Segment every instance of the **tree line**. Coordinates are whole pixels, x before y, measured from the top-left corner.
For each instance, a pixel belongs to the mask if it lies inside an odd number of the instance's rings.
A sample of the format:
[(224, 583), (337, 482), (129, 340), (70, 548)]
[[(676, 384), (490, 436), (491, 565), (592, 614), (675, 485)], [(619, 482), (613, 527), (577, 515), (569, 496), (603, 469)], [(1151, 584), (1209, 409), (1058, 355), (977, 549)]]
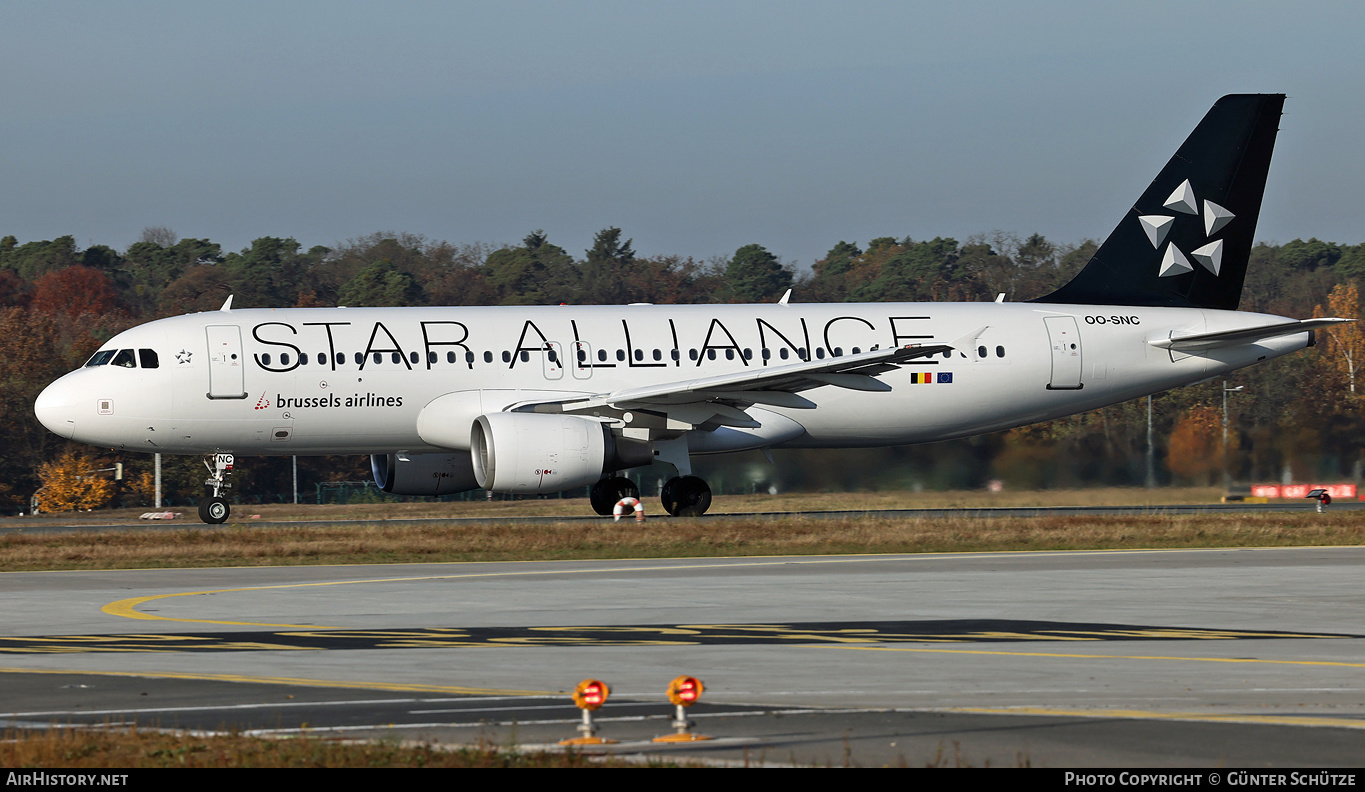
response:
[[(1065, 244), (999, 232), (959, 239), (892, 237), (836, 244), (807, 270), (781, 261), (761, 244), (747, 244), (728, 257), (640, 256), (619, 227), (597, 232), (592, 247), (576, 258), (537, 229), (516, 245), (454, 244), (405, 233), (380, 233), (306, 250), (293, 238), (263, 237), (234, 253), (207, 239), (182, 238), (158, 226), (121, 251), (100, 243), (81, 249), (72, 236), (20, 243), (13, 235), (0, 238), (0, 510), (21, 510), (41, 484), (38, 472), (71, 448), (36, 422), (31, 407), (41, 387), (82, 363), (116, 332), (152, 319), (218, 308), (232, 294), (235, 307), (483, 305), (772, 302), (792, 288), (794, 302), (959, 301), (1026, 300), (1047, 294), (1077, 273), (1097, 248), (1094, 240)], [(1229, 440), (1223, 447), (1222, 380), (1157, 395), (1152, 403), (1158, 483), (1215, 483), (1225, 465), (1234, 481), (1358, 480), (1365, 471), (1358, 368), (1365, 360), (1365, 331), (1353, 324), (1320, 334), (1316, 348), (1230, 375)], [(1051, 422), (983, 437), (903, 448), (836, 452), (779, 452), (776, 467), (743, 456), (700, 461), (707, 476), (752, 488), (853, 489), (876, 487), (968, 488), (997, 478), (1013, 489), (1097, 484), (1141, 486), (1148, 481), (1146, 399)], [(1316, 314), (1361, 318), (1358, 284), (1365, 276), (1365, 246), (1297, 239), (1285, 244), (1260, 243), (1254, 248), (1240, 308), (1300, 318)], [(289, 492), (289, 460), (262, 460), (239, 467), (237, 497)], [(319, 481), (362, 480), (369, 475), (364, 457), (299, 459), (306, 493)], [(165, 465), (163, 490), (183, 502), (203, 496), (200, 460), (182, 457)], [(149, 501), (150, 456), (128, 455), (128, 475), (111, 497), (131, 504)], [(95, 465), (101, 461), (86, 452), (66, 464)]]

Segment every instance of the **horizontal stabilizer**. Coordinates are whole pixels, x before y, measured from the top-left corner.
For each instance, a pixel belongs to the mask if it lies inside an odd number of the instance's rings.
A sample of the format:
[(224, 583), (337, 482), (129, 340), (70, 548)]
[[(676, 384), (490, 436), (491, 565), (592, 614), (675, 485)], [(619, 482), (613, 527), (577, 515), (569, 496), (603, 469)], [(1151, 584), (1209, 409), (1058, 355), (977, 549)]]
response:
[(1331, 326), (1355, 320), (1340, 318), (1320, 318), (1293, 322), (1261, 325), (1253, 327), (1152, 340), (1149, 344), (1156, 347), (1188, 352), (1247, 344), (1262, 340), (1300, 333)]

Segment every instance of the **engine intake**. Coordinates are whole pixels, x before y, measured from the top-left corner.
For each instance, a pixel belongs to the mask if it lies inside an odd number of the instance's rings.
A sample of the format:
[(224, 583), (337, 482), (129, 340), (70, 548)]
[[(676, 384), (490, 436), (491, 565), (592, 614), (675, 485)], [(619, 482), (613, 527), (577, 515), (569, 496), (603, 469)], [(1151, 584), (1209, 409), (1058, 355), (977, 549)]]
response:
[(559, 414), (502, 412), (482, 415), (477, 418), (471, 431), (471, 452), (474, 476), (479, 486), (496, 492), (538, 494), (551, 493), (594, 483), (606, 472), (650, 463), (654, 456), (649, 443), (614, 437), (606, 425), (593, 419)]

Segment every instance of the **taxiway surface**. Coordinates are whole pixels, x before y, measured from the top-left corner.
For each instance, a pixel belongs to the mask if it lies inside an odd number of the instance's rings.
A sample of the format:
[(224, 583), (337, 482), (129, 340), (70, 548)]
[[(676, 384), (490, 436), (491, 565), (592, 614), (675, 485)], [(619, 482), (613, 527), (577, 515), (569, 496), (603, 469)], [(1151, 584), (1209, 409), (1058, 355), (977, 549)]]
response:
[[(625, 740), (616, 750), (653, 753), (674, 750), (731, 759), (862, 764), (948, 762), (1051, 765), (1360, 764), (1365, 754), (1365, 595), (1359, 583), (1365, 547), (1220, 550), (1109, 551), (4, 573), (0, 581), (6, 616), (0, 643), (5, 724), (136, 721), (185, 727), (290, 730), (462, 741), (485, 739), (539, 742), (572, 736), (578, 718), (563, 695), (585, 676), (609, 681), (614, 696), (601, 713), (603, 735)], [(630, 741), (668, 731), (667, 681), (683, 672), (702, 678), (708, 690), (695, 712), (699, 730), (722, 739), (675, 750)]]

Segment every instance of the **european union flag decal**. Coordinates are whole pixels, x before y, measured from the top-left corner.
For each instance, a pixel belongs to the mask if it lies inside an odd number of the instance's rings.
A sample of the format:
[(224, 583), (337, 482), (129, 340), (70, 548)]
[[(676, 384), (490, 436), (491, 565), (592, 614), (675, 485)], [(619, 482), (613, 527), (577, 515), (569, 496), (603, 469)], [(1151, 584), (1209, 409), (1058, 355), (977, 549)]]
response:
[(951, 372), (939, 372), (937, 375), (937, 382), (940, 384), (951, 384), (953, 380), (953, 376)]

